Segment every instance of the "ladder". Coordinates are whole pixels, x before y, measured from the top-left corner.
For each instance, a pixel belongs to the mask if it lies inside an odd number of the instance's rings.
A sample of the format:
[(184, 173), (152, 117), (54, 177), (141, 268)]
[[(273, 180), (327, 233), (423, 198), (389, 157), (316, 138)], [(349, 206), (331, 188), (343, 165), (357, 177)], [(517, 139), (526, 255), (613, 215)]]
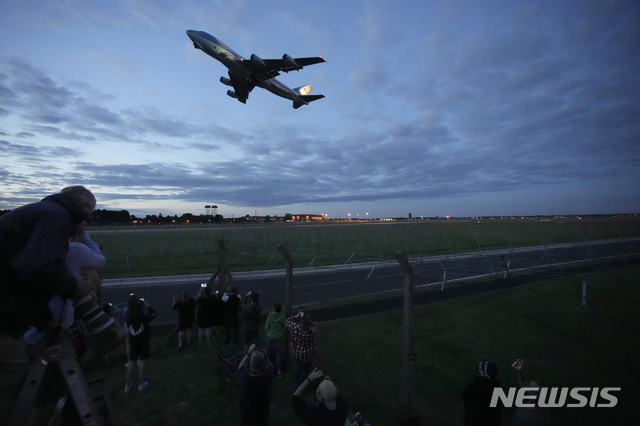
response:
[[(63, 379), (68, 392), (60, 397), (51, 414), (48, 424), (52, 425), (59, 424), (62, 410), (69, 395), (72, 399), (81, 425), (93, 425), (97, 426), (101, 424), (117, 425), (119, 423), (111, 400), (106, 391), (96, 398), (92, 397), (83, 373), (76, 359), (76, 353), (69, 342), (54, 344), (45, 349), (43, 355), (36, 357), (28, 374), (8, 423), (9, 426), (21, 426), (27, 424), (37, 398), (47, 390), (42, 388), (44, 375), (50, 369), (59, 370), (59, 374), (53, 374), (56, 380)], [(95, 400), (103, 400), (105, 408), (105, 416), (101, 419), (95, 404)]]

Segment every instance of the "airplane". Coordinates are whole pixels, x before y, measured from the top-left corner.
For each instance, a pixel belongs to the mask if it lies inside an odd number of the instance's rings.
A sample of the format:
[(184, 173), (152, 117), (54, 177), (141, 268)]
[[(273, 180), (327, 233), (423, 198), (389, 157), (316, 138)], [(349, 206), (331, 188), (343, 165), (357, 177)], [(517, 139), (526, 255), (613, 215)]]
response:
[(254, 54), (247, 60), (235, 52), (215, 37), (203, 31), (187, 30), (187, 35), (192, 41), (195, 48), (201, 50), (222, 63), (228, 68), (229, 78), (222, 76), (220, 82), (235, 89), (227, 91), (227, 95), (245, 104), (250, 93), (255, 86), (263, 88), (276, 95), (293, 101), (293, 108), (296, 109), (313, 101), (323, 98), (325, 95), (310, 95), (313, 86), (307, 85), (292, 89), (283, 84), (275, 78), (281, 71), (286, 73), (299, 70), (306, 66), (326, 61), (321, 57), (299, 58), (293, 58), (287, 54), (283, 55), (282, 59), (263, 59)]

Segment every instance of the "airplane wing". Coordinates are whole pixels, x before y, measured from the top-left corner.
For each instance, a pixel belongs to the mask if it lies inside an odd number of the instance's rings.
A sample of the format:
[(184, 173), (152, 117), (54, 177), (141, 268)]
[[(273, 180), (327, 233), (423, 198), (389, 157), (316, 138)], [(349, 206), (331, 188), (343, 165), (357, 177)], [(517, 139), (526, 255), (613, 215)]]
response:
[(293, 58), (285, 59), (289, 55), (285, 55), (282, 59), (275, 59), (264, 60), (267, 67), (281, 71), (286, 72), (302, 69), (302, 67), (324, 62), (326, 61), (321, 57)]
[(254, 54), (252, 54), (250, 59), (243, 59), (237, 62), (251, 72), (255, 77), (256, 81), (264, 80), (276, 77), (282, 72), (287, 72), (299, 70), (306, 66), (324, 62), (326, 61), (321, 57), (293, 58), (286, 54), (280, 59), (263, 59)]

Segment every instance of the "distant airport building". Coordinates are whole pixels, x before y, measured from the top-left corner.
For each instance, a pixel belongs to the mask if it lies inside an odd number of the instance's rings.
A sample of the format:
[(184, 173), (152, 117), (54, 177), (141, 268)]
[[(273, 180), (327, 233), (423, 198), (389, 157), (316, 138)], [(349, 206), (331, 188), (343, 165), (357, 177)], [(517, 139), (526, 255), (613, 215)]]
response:
[(306, 221), (322, 221), (325, 219), (323, 215), (319, 214), (292, 214), (291, 217), (292, 220), (297, 222)]

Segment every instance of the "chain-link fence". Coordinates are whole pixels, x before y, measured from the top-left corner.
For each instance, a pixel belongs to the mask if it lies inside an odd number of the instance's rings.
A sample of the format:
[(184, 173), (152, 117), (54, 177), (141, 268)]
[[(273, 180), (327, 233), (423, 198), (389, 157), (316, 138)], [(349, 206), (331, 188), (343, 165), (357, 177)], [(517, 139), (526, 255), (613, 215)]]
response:
[[(637, 386), (624, 375), (624, 365), (630, 356), (638, 358), (640, 283), (640, 221), (634, 218), (550, 220), (517, 220), (417, 221), (401, 223), (313, 224), (137, 228), (91, 231), (92, 238), (101, 244), (110, 263), (103, 272), (103, 293), (113, 300), (124, 302), (130, 291), (143, 294), (159, 313), (159, 320), (175, 326), (175, 313), (171, 310), (170, 295), (186, 289), (194, 296), (203, 281), (222, 291), (234, 284), (241, 294), (249, 290), (258, 291), (264, 315), (277, 300), (291, 313), (302, 306), (317, 322), (399, 309), (403, 316), (397, 323), (381, 324), (376, 336), (359, 335), (362, 345), (386, 345), (383, 335), (393, 336), (391, 346), (397, 348), (387, 361), (395, 367), (366, 379), (373, 383), (384, 378), (397, 396), (398, 405), (408, 412), (424, 410), (410, 399), (450, 397), (439, 402), (445, 411), (460, 408), (446, 405), (459, 393), (461, 384), (473, 375), (473, 363), (486, 356), (500, 364), (506, 383), (513, 382), (508, 366), (517, 358), (525, 359), (528, 374), (555, 386)], [(345, 349), (336, 347), (324, 351), (343, 354)], [(341, 361), (328, 361), (339, 372)], [(365, 400), (358, 401), (366, 409)]]
[(545, 271), (561, 273), (569, 267), (633, 258), (638, 252), (636, 236), (640, 236), (639, 221), (626, 219), (554, 221), (515, 220), (415, 221), (394, 224), (382, 223), (361, 223), (299, 224), (234, 226), (136, 227), (114, 230), (95, 230), (91, 232), (93, 239), (102, 245), (109, 264), (102, 272), (105, 287), (134, 288), (151, 286), (157, 289), (178, 285), (197, 291), (198, 283), (212, 281), (223, 292), (228, 284), (226, 274), (214, 275), (223, 265), (241, 292), (251, 289), (263, 292), (263, 306), (269, 306), (277, 299), (290, 308), (297, 306), (343, 304), (398, 295), (404, 282), (404, 276), (396, 258), (397, 253), (404, 253), (413, 269), (416, 288), (441, 290), (480, 278), (508, 277)]
[(626, 219), (615, 220), (583, 220), (561, 221), (519, 220), (417, 221), (393, 223), (375, 222), (371, 223), (283, 224), (236, 226), (165, 226), (157, 227), (141, 226), (105, 231), (94, 231), (94, 238), (102, 244), (110, 262), (104, 277), (114, 278), (202, 273), (210, 273), (217, 262), (218, 241), (225, 240), (229, 265), (233, 272), (283, 268), (284, 260), (278, 253), (278, 247), (284, 246), (294, 258), (296, 268), (393, 260), (396, 252), (404, 252), (411, 258), (451, 255), (461, 253), (482, 253), (495, 248), (514, 250), (531, 246), (545, 246), (570, 242), (587, 245), (592, 241), (604, 239), (616, 239), (620, 241), (640, 234), (638, 220)]

